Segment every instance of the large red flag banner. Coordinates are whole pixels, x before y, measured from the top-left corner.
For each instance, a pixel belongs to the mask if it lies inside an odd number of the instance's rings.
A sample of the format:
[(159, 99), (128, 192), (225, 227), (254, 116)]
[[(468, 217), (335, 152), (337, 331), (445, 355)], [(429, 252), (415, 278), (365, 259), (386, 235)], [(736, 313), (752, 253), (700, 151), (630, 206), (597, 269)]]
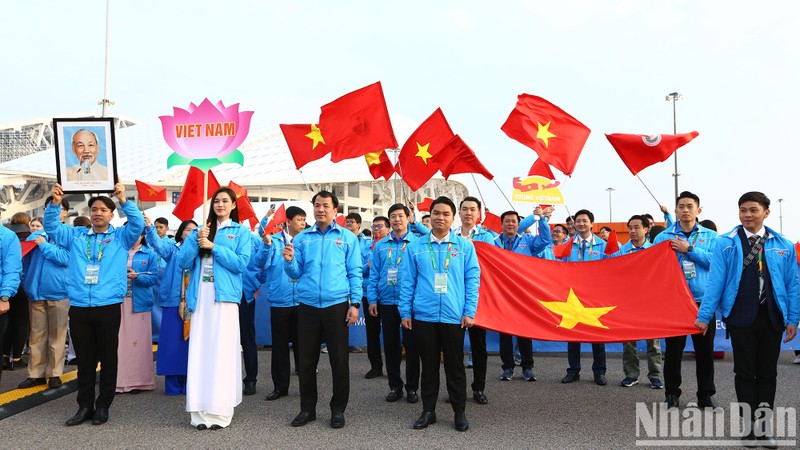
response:
[(397, 171), (413, 191), (417, 191), (421, 187), (439, 170), (439, 166), (433, 159), (433, 155), (437, 153), (455, 136), (440, 108), (437, 108), (426, 120), (421, 123), (404, 144), (398, 157)]
[(590, 129), (557, 106), (542, 98), (527, 94), (520, 94), (518, 98), (518, 102), (501, 128), (509, 137), (536, 151), (542, 161), (556, 168), (567, 175), (571, 175), (580, 154), (590, 133)]
[(380, 81), (347, 94), (323, 106), (321, 110), (319, 127), (331, 151), (331, 158), (334, 163), (346, 159), (358, 157), (368, 153), (391, 148), (397, 148), (398, 144), (394, 135)]
[(319, 128), (316, 124), (280, 124), (281, 130), (289, 149), (296, 167), (298, 170), (310, 162), (320, 159), (329, 153), (330, 149), (326, 144), (325, 140)]
[[(644, 251), (609, 259), (587, 262), (572, 262), (550, 261), (506, 251), (486, 243), (476, 242), (475, 246), (481, 270), (478, 306), (474, 325), (508, 334), (540, 340), (595, 343), (632, 341), (695, 334), (697, 330), (694, 325), (698, 310), (669, 244), (665, 242)], [(525, 270), (509, 270), (511, 266)]]
[(678, 149), (698, 136), (698, 132), (694, 131), (690, 133), (671, 135), (655, 135), (651, 136), (631, 134), (606, 134), (607, 138), (631, 173), (635, 175), (642, 170), (652, 165), (665, 160)]

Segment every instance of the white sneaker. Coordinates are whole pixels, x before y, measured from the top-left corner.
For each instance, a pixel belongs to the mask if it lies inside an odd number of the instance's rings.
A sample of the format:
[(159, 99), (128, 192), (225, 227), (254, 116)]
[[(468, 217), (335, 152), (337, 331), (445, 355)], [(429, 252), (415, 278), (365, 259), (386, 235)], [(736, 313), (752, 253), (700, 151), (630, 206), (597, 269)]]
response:
[(795, 359), (793, 361), (794, 364), (800, 364), (800, 355), (796, 355)]

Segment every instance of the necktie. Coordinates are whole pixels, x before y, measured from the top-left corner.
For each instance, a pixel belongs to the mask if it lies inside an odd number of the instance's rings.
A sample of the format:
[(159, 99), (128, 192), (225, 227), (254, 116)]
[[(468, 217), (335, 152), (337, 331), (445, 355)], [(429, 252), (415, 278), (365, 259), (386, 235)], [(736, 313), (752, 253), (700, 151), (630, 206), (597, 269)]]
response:
[(756, 235), (754, 235), (749, 237), (749, 242), (751, 247), (754, 246), (757, 241), (759, 237)]
[(585, 240), (583, 240), (581, 244), (581, 259), (585, 259), (586, 257), (587, 241)]
[(513, 241), (514, 240), (508, 239), (506, 242), (506, 248), (507, 250), (511, 250), (512, 249)]

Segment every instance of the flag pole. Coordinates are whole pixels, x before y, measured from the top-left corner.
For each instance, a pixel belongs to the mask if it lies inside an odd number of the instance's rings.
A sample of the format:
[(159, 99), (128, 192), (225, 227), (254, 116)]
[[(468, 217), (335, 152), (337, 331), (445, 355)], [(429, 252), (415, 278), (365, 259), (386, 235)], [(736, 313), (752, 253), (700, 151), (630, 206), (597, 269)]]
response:
[[(495, 179), (493, 178), (492, 180), (495, 185), (503, 196), (514, 211), (516, 212), (516, 210), (514, 206), (497, 183)], [(474, 174), (473, 176), (473, 181), (474, 179)]]
[(403, 179), (402, 167), (399, 162), (399, 147), (393, 150), (396, 151), (395, 160), (395, 164), (399, 170), (395, 172), (395, 176), (399, 172), (401, 180), (400, 184), (401, 192), (401, 196), (405, 201), (406, 203), (411, 202), (409, 198), (405, 193), (405, 188), (404, 184)]
[(313, 192), (313, 191), (308, 184), (305, 179), (303, 175), (302, 170), (298, 169), (297, 169), (300, 175), (301, 179), (309, 192)]
[(653, 199), (659, 207), (660, 209), (661, 205), (661, 204), (656, 198), (649, 188), (639, 176), (637, 173), (636, 177), (642, 184)]
[(203, 195), (202, 200), (203, 198), (203, 214), (202, 221), (206, 220), (208, 215), (207, 212), (208, 205), (207, 204), (208, 200), (207, 197), (208, 191), (208, 187), (209, 171), (207, 170), (203, 172), (204, 174), (204, 178)]
[(482, 203), (485, 205), (485, 201), (482, 195), (482, 193), (478, 185), (475, 177), (473, 173), (470, 173), (472, 179), (475, 186), (477, 190)]

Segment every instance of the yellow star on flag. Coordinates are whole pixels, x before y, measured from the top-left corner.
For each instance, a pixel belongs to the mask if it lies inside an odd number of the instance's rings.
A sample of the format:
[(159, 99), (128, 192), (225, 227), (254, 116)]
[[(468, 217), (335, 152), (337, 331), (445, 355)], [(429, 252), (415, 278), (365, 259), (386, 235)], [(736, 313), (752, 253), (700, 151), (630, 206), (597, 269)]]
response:
[(325, 141), (322, 135), (320, 130), (316, 124), (311, 124), (311, 131), (307, 134), (305, 136), (313, 141), (312, 150), (315, 149), (320, 142), (325, 146)]
[(364, 155), (369, 167), (370, 166), (375, 165), (379, 165), (380, 163), (380, 155), (382, 151), (378, 151), (380, 152), (374, 152), (368, 153)]
[(428, 149), (430, 144), (430, 142), (424, 145), (421, 145), (418, 141), (417, 143), (418, 151), (416, 155), (422, 159), (424, 164), (428, 165), (427, 160), (431, 158), (433, 156), (429, 153)]
[(608, 329), (608, 327), (602, 324), (599, 319), (604, 315), (616, 308), (617, 306), (588, 308), (584, 306), (571, 288), (566, 302), (549, 302), (538, 300), (542, 305), (549, 310), (557, 314), (562, 316), (559, 326), (568, 329), (573, 329), (579, 322), (590, 326)]
[(157, 194), (157, 192), (156, 190), (152, 188), (148, 188), (148, 194), (151, 196), (153, 196)]
[(547, 122), (546, 124), (542, 124), (537, 122), (538, 128), (536, 138), (541, 139), (544, 143), (545, 147), (547, 148), (549, 143), (548, 139), (556, 137), (557, 136), (549, 131), (549, 127), (551, 124), (551, 122)]

